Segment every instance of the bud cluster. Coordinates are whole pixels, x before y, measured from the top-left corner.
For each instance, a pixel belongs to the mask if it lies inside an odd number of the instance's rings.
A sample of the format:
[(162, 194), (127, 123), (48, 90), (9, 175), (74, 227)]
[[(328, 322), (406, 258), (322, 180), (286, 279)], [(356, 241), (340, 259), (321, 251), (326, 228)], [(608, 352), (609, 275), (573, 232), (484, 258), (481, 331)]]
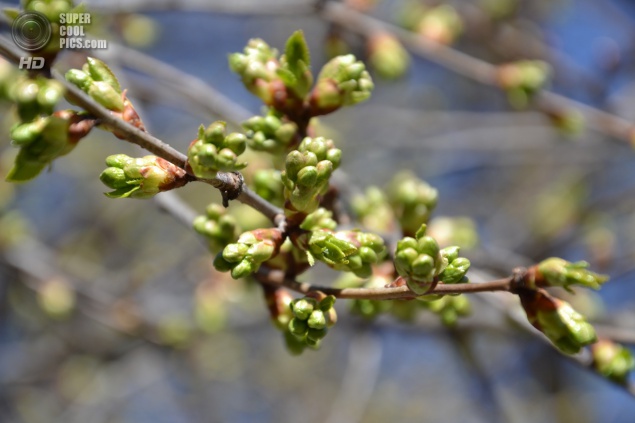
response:
[(282, 206), (284, 203), (284, 186), (282, 182), (280, 171), (273, 169), (261, 169), (254, 172), (252, 179), (253, 189), (256, 194), (268, 201), (277, 206)]
[(337, 315), (334, 307), (335, 301), (335, 297), (331, 295), (327, 296), (322, 296), (321, 301), (309, 296), (299, 299), (294, 300), (289, 304), (293, 317), (288, 324), (288, 331), (299, 343), (315, 349), (319, 348), (322, 339), (326, 336), (328, 329), (336, 323), (337, 319)]
[(69, 110), (55, 112), (52, 116), (39, 117), (28, 123), (16, 123), (11, 130), (11, 137), (15, 146), (19, 146), (20, 150), (15, 160), (13, 167), (5, 179), (10, 182), (20, 182), (29, 180), (35, 177), (55, 159), (69, 153), (76, 145), (81, 138), (88, 134), (95, 124), (94, 120), (85, 115)]
[(247, 143), (250, 148), (256, 151), (265, 151), (274, 154), (289, 152), (289, 147), (295, 138), (297, 131), (297, 125), (292, 122), (284, 122), (282, 118), (276, 113), (272, 111), (265, 116), (254, 116), (243, 123), (243, 127), (246, 129)]
[(311, 263), (316, 259), (324, 262), (335, 270), (352, 272), (359, 277), (366, 278), (372, 275), (372, 265), (377, 263), (384, 258), (386, 251), (383, 239), (377, 235), (358, 231), (340, 231), (336, 232), (326, 229), (318, 229), (300, 237), (300, 244), (306, 251)]
[(209, 125), (206, 130), (201, 124), (198, 134), (198, 139), (191, 142), (188, 151), (188, 163), (195, 175), (200, 178), (211, 179), (215, 177), (219, 171), (234, 171), (239, 170), (245, 167), (246, 163), (238, 162), (238, 156), (244, 152), (246, 148), (246, 139), (245, 135), (238, 133), (225, 134), (226, 127), (226, 123), (221, 121), (217, 121)]
[(232, 278), (237, 279), (245, 277), (257, 271), (262, 263), (277, 255), (284, 239), (280, 230), (273, 228), (268, 229), (258, 229), (243, 233), (238, 239), (236, 243), (228, 244), (221, 253), (217, 254), (214, 264), (215, 268), (222, 272), (231, 271)]
[(390, 183), (387, 191), (389, 194), (389, 201), (398, 220), (402, 228), (403, 234), (407, 236), (413, 236), (422, 224), (427, 223), (431, 213), (436, 206), (438, 197), (437, 190), (418, 178), (410, 172), (406, 171), (397, 174)]
[(418, 297), (419, 301), (416, 302), (423, 304), (426, 309), (438, 315), (445, 326), (454, 326), (460, 317), (466, 316), (471, 313), (471, 306), (469, 300), (466, 295), (458, 295), (454, 296), (450, 295), (446, 295), (428, 301), (429, 296)]
[(368, 99), (375, 86), (363, 63), (355, 58), (352, 54), (337, 56), (325, 64), (318, 76), (318, 81), (309, 98), (312, 116), (327, 114), (343, 106), (355, 105)]
[[(338, 56), (329, 61), (320, 72), (315, 86), (312, 91), (313, 75), (310, 69), (310, 57), (308, 47), (301, 31), (297, 31), (287, 41), (284, 55), (278, 59), (278, 52), (260, 39), (251, 39), (242, 53), (234, 53), (229, 56), (230, 69), (239, 75), (247, 89), (262, 100), (264, 104), (290, 116), (302, 116), (307, 100), (309, 105), (308, 110), (310, 117), (327, 114), (343, 106), (356, 104), (368, 99), (374, 86), (371, 79), (362, 62), (357, 61), (353, 55)], [(260, 138), (262, 142), (273, 138)], [(272, 148), (271, 142), (267, 148)]]
[(306, 137), (301, 143), (297, 150), (292, 151), (286, 156), (285, 169), (280, 176), (285, 187), (284, 194), (288, 204), (285, 205), (285, 212), (297, 212), (310, 213), (317, 209), (320, 203), (321, 195), (325, 194), (329, 186), (329, 179), (333, 171), (339, 167), (341, 156), (341, 150), (335, 148), (332, 140), (321, 137), (315, 138)]
[(196, 232), (202, 235), (208, 240), (210, 249), (213, 253), (217, 253), (230, 243), (234, 242), (238, 239), (239, 233), (239, 228), (235, 218), (229, 214), (225, 208), (219, 204), (212, 203), (207, 206), (205, 215), (201, 215), (195, 218), (193, 222), (193, 227)]
[(116, 154), (106, 158), (107, 169), (102, 172), (100, 179), (105, 185), (114, 190), (105, 195), (111, 198), (134, 198), (143, 199), (150, 198), (160, 192), (176, 188), (186, 183), (186, 174), (184, 170), (161, 158), (153, 155), (148, 155), (141, 158), (133, 158), (123, 154)]
[(434, 281), (440, 281), (446, 283), (463, 283), (467, 282), (466, 274), (470, 266), (469, 260), (458, 257), (459, 247), (453, 246), (441, 250), (436, 240), (429, 236), (425, 235), (427, 225), (422, 225), (414, 238), (406, 237), (398, 242), (394, 261), (397, 272), (404, 278), (409, 288), (418, 295), (424, 294), (433, 287)]
[(453, 44), (463, 31), (463, 23), (461, 18), (454, 7), (447, 4), (442, 5), (426, 10), (423, 14), (416, 28), (417, 32), (427, 39), (440, 44), (447, 45)]
[(46, 78), (42, 76), (38, 76), (34, 78), (18, 78), (16, 82), (9, 88), (9, 93), (16, 105), (19, 118), (23, 121), (27, 122), (32, 120), (39, 116), (47, 116), (52, 114), (57, 103), (63, 98), (64, 92), (64, 87), (58, 81)]

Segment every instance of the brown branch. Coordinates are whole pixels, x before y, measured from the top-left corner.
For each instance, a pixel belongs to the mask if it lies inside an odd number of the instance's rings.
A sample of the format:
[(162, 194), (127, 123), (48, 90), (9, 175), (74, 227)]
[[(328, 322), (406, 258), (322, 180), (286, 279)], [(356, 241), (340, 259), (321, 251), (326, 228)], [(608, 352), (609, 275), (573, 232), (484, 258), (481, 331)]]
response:
[(314, 285), (297, 281), (286, 276), (284, 271), (269, 269), (262, 267), (255, 276), (260, 283), (279, 287), (283, 286), (294, 291), (304, 294), (311, 292), (320, 291), (327, 295), (333, 295), (338, 298), (347, 299), (383, 300), (402, 299), (410, 299), (425, 295), (444, 294), (455, 294), (502, 291), (511, 292), (513, 288), (513, 277), (511, 277), (480, 283), (456, 284), (437, 284), (435, 288), (426, 294), (418, 295), (410, 290), (407, 286), (384, 288), (337, 288)]
[[(325, 1), (320, 8), (319, 13), (322, 18), (366, 37), (371, 36), (379, 31), (391, 32), (408, 48), (414, 53), (467, 78), (492, 87), (501, 88), (498, 76), (498, 68), (494, 65), (468, 55), (452, 48), (430, 41), (419, 35), (382, 21), (357, 11), (343, 4), (332, 1)], [(632, 144), (635, 131), (635, 125), (626, 119), (595, 108), (543, 89), (535, 94), (534, 105), (539, 111), (549, 115), (556, 111), (576, 109), (583, 115), (591, 127), (610, 136)]]
[[(67, 95), (72, 102), (82, 108), (101, 121), (101, 123), (115, 130), (126, 137), (126, 141), (140, 146), (153, 154), (166, 160), (181, 168), (186, 168), (187, 156), (160, 140), (147, 133), (112, 115), (110, 111), (99, 104), (74, 85), (70, 83), (59, 72), (52, 70), (52, 76), (64, 85)], [(211, 185), (224, 193), (229, 193), (229, 199), (235, 198), (239, 201), (259, 211), (272, 221), (277, 224), (284, 218), (283, 211), (260, 197), (245, 186), (239, 174), (231, 172), (219, 172), (218, 177), (213, 179), (200, 179), (191, 175), (192, 180), (197, 180)], [(0, 36), (0, 55), (4, 56), (15, 64), (19, 62), (20, 58), (24, 54), (12, 45), (6, 37)], [(234, 198), (231, 194), (238, 194)]]

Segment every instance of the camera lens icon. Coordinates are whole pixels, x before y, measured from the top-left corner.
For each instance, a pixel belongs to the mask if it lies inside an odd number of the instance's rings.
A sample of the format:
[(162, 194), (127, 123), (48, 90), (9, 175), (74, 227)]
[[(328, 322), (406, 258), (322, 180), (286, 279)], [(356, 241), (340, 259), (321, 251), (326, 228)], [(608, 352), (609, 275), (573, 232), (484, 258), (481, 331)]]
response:
[(46, 17), (42, 13), (30, 11), (28, 12), (23, 12), (12, 22), (12, 37), (17, 46), (26, 51), (38, 51), (45, 47), (51, 38), (52, 32), (50, 23)]

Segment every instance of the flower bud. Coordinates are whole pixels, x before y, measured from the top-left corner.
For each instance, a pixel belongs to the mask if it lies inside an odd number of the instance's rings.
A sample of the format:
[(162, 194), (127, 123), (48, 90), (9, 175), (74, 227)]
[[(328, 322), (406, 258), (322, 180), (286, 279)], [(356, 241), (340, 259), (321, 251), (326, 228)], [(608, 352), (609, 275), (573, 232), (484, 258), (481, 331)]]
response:
[(598, 372), (607, 378), (621, 384), (625, 383), (629, 374), (635, 367), (635, 360), (628, 349), (621, 345), (608, 340), (601, 340), (591, 346), (591, 350), (593, 357), (593, 366)]
[(520, 299), (529, 321), (534, 327), (545, 334), (558, 349), (567, 354), (573, 354), (579, 352), (581, 348), (596, 341), (596, 333), (591, 325), (567, 303), (551, 296), (545, 290), (540, 289), (536, 290), (524, 290), (519, 293)]
[(581, 261), (572, 263), (560, 258), (551, 257), (543, 261), (537, 265), (537, 273), (535, 276), (535, 282), (536, 286), (560, 286), (571, 292), (571, 285), (579, 285), (597, 290), (609, 279), (608, 276), (595, 273), (587, 269), (589, 265), (586, 261)]
[(435, 279), (441, 272), (444, 266), (444, 261), (436, 241), (432, 238), (425, 235), (425, 224), (416, 232), (416, 239), (407, 237), (398, 242), (395, 257), (395, 266), (397, 271), (406, 281), (409, 288), (414, 292), (419, 295), (426, 293), (430, 288)]
[(410, 57), (408, 53), (396, 37), (389, 33), (385, 32), (380, 32), (369, 38), (367, 46), (368, 52), (368, 60), (375, 71), (382, 77), (388, 79), (395, 79), (399, 78), (405, 74), (410, 64)]
[(214, 263), (217, 270), (222, 271), (227, 271), (231, 269), (231, 275), (235, 279), (247, 276), (257, 271), (262, 263), (269, 260), (277, 255), (283, 240), (280, 230), (272, 228), (270, 229), (259, 229), (243, 233), (238, 239), (237, 242), (226, 245), (223, 250), (222, 255), (224, 262), (219, 262), (219, 267)]

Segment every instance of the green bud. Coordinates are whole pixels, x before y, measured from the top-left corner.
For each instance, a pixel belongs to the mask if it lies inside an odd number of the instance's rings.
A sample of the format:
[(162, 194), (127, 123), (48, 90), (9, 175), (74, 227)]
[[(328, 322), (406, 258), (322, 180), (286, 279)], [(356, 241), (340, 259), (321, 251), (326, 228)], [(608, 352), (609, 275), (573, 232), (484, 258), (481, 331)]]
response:
[(15, 146), (24, 146), (29, 144), (36, 140), (42, 133), (47, 123), (47, 118), (41, 118), (32, 122), (17, 124), (11, 129), (11, 138)]
[(313, 311), (314, 309), (314, 304), (306, 298), (296, 300), (292, 302), (292, 312), (298, 319), (303, 320), (307, 320)]
[(319, 309), (323, 311), (327, 311), (333, 308), (334, 305), (336, 301), (336, 297), (332, 295), (329, 295), (320, 301), (319, 305)]
[(125, 174), (123, 169), (114, 167), (109, 167), (101, 173), (100, 178), (101, 182), (105, 184), (108, 187), (116, 190), (122, 188), (128, 187), (128, 182)]
[(223, 251), (223, 258), (227, 261), (231, 263), (239, 262), (243, 260), (248, 253), (249, 247), (247, 244), (237, 243), (227, 245)]
[(96, 101), (108, 109), (113, 111), (122, 112), (124, 109), (124, 102), (121, 94), (115, 90), (112, 86), (105, 82), (101, 81), (94, 81), (89, 86), (86, 92)]
[(290, 321), (288, 326), (289, 330), (294, 336), (298, 338), (302, 338), (307, 335), (309, 329), (308, 325), (306, 321), (298, 318), (294, 318), (290, 320)]
[(113, 88), (116, 92), (121, 93), (121, 88), (117, 79), (114, 74), (106, 64), (100, 60), (88, 56), (87, 60), (88, 70), (90, 75), (94, 81), (102, 81), (106, 83)]
[(436, 190), (409, 172), (399, 172), (392, 180), (387, 190), (389, 194), (389, 201), (405, 235), (412, 236), (418, 229), (423, 224), (427, 222), (432, 211), (436, 207), (438, 194)]
[(239, 279), (247, 276), (257, 270), (257, 265), (252, 264), (252, 262), (248, 260), (243, 260), (231, 269), (231, 275), (233, 279)]
[(628, 349), (614, 342), (606, 340), (601, 340), (591, 346), (593, 358), (593, 365), (599, 373), (609, 379), (621, 384), (626, 382), (629, 374), (635, 367), (635, 360)]
[(315, 310), (311, 312), (311, 313), (307, 321), (308, 326), (313, 329), (322, 329), (326, 328), (326, 319), (323, 312), (320, 310)]
[(93, 81), (89, 74), (77, 69), (72, 69), (67, 71), (65, 75), (66, 80), (72, 83), (84, 91), (88, 91), (89, 87)]
[[(322, 339), (327, 335), (328, 331), (326, 327), (318, 329), (319, 328), (315, 328), (309, 327), (307, 334), (307, 341), (312, 341), (316, 343)], [(310, 326), (310, 322), (309, 325)]]
[(219, 252), (215, 257), (213, 264), (214, 268), (220, 272), (227, 272), (231, 271), (233, 264), (224, 259), (222, 252)]

